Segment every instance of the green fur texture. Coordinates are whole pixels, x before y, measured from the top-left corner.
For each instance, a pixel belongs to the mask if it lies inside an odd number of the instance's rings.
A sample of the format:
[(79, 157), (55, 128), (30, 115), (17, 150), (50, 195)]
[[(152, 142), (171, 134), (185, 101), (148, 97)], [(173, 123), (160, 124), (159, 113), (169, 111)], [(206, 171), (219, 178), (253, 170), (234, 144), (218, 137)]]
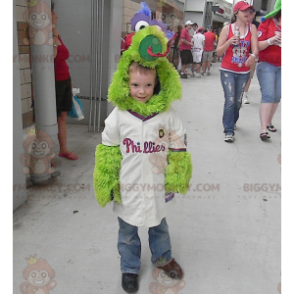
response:
[(168, 156), (168, 161), (169, 163), (166, 170), (165, 179), (165, 188), (166, 192), (178, 192), (182, 194), (186, 194), (189, 187), (189, 182), (192, 176), (192, 166), (191, 157), (190, 153), (186, 152), (177, 152), (169, 151)]
[(119, 146), (111, 147), (100, 144), (96, 147), (95, 158), (95, 166), (93, 175), (95, 196), (100, 206), (105, 207), (108, 202), (115, 201), (121, 204), (119, 175), (120, 171), (122, 157)]
[[(140, 56), (139, 51), (140, 42), (147, 36), (151, 34), (157, 37), (160, 41), (162, 45), (162, 53), (166, 51), (167, 45), (167, 39), (165, 38), (163, 33), (153, 26), (149, 26), (133, 35), (132, 39), (132, 43), (128, 50), (124, 52), (118, 64), (117, 70), (114, 74), (108, 93), (108, 100), (110, 101), (121, 110), (131, 110), (145, 117), (155, 113), (160, 113), (168, 110), (172, 102), (177, 99), (181, 99), (182, 93), (182, 88), (179, 75), (170, 62), (164, 57), (159, 57), (153, 61), (146, 61)], [(129, 67), (132, 61), (137, 62), (143, 66), (156, 69), (161, 88), (160, 92), (156, 95), (153, 95), (146, 103), (142, 103), (130, 97), (129, 82)]]

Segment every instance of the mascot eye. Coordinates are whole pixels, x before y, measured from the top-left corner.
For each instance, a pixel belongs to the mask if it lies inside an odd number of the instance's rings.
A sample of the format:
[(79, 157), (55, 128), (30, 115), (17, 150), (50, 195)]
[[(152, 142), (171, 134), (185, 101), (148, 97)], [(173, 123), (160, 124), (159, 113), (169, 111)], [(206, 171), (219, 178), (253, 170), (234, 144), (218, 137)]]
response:
[(36, 149), (37, 145), (36, 143), (32, 143), (32, 149)]
[(135, 31), (138, 32), (140, 30), (149, 26), (148, 22), (142, 20), (142, 21), (137, 22), (137, 24), (135, 26)]
[(36, 277), (36, 273), (34, 272), (32, 272), (31, 275), (32, 278), (35, 278)]
[(172, 20), (177, 19), (177, 15), (175, 13), (171, 13), (170, 16), (170, 17)]
[(42, 149), (46, 149), (47, 145), (46, 143), (42, 143), (41, 146)]
[(160, 275), (161, 275), (162, 279), (163, 278), (166, 276), (164, 272), (162, 271)]
[(42, 14), (41, 18), (42, 20), (46, 20), (47, 19), (47, 15), (46, 14)]
[(42, 278), (46, 278), (46, 276), (47, 276), (45, 272), (44, 272), (41, 274)]
[(30, 16), (30, 17), (32, 20), (36, 20), (37, 17), (35, 13), (32, 13)]
[(164, 13), (162, 13), (161, 18), (163, 22), (166, 18), (166, 14)]

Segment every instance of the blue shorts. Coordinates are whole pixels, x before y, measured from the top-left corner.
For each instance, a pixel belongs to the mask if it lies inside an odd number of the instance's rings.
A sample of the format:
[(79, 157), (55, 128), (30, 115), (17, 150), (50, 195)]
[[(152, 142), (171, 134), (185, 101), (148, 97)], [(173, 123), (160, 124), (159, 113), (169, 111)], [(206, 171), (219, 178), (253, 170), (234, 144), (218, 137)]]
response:
[(279, 103), (281, 98), (281, 67), (278, 67), (273, 65), (266, 62), (261, 62), (257, 64), (256, 71), (258, 79), (260, 84), (262, 96), (261, 103)]

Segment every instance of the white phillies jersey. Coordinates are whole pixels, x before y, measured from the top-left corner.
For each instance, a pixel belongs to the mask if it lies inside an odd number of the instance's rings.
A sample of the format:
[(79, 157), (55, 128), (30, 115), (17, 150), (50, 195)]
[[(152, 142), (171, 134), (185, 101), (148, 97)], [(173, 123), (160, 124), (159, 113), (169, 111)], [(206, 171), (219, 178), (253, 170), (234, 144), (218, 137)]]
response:
[(124, 111), (120, 110), (116, 107), (108, 117), (105, 122), (105, 128), (102, 134), (102, 143), (107, 146), (120, 146), (121, 153), (123, 157), (121, 164), (120, 179), (121, 204), (114, 202), (114, 212), (122, 219), (130, 225), (151, 227), (159, 225), (161, 221), (166, 215), (172, 204), (175, 200), (174, 193), (166, 193), (164, 188), (165, 180), (165, 171), (167, 164), (167, 155), (169, 149), (176, 152), (186, 151), (186, 132), (180, 120), (172, 108), (165, 112), (145, 117), (131, 111)]

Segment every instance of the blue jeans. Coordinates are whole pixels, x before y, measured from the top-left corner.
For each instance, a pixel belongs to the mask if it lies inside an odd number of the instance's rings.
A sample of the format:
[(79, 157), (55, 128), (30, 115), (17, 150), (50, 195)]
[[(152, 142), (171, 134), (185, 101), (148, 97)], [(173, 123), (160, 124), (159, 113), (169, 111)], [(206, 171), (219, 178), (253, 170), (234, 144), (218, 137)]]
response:
[(234, 125), (237, 121), (239, 117), (239, 111), (241, 107), (242, 103), (242, 96), (246, 85), (250, 75), (250, 72), (246, 74), (240, 74), (221, 70), (221, 82), (224, 92), (225, 99), (223, 115), (223, 121), (224, 133), (234, 135)]
[[(120, 218), (118, 218), (119, 224), (118, 249), (119, 253), (121, 257), (121, 273), (129, 273), (138, 274), (140, 267), (141, 245), (140, 239), (138, 235), (138, 227), (129, 224), (125, 222)], [(171, 245), (170, 238), (168, 230), (168, 226), (165, 218), (163, 218), (160, 224), (154, 227), (150, 227), (148, 232), (149, 234), (149, 245), (152, 255), (151, 259), (152, 263), (156, 263), (158, 265), (163, 265), (167, 263), (171, 258)]]
[(261, 103), (279, 103), (281, 98), (281, 68), (265, 62), (259, 62), (256, 69), (258, 79), (260, 84), (262, 96)]

